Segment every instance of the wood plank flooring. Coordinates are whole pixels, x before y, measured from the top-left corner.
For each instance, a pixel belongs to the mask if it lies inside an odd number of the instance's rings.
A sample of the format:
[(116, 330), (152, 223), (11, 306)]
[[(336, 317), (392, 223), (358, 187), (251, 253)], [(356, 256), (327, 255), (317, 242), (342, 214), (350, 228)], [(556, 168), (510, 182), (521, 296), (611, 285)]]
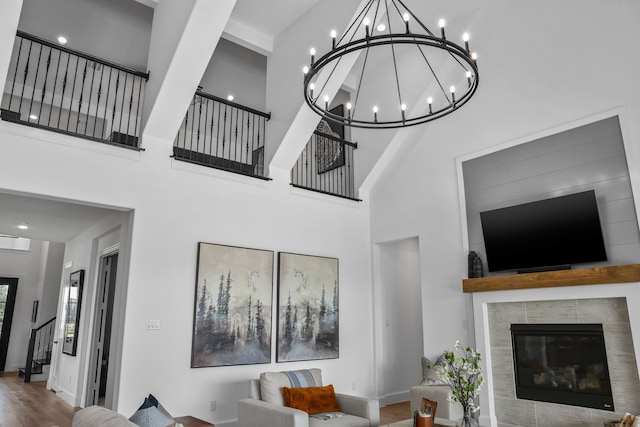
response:
[(51, 391), (46, 389), (46, 381), (36, 381), (28, 383), (24, 383), (22, 378), (18, 377), (17, 372), (0, 373), (0, 427), (71, 427), (71, 420), (74, 412), (80, 408), (73, 408)]
[(390, 404), (380, 408), (380, 424), (384, 425), (408, 419), (412, 417), (410, 407), (410, 401)]
[[(26, 383), (14, 372), (0, 373), (0, 427), (70, 427), (73, 414), (81, 408), (73, 408), (51, 391), (46, 389), (46, 381), (41, 381)], [(409, 401), (393, 404), (380, 408), (381, 425), (383, 425), (411, 418)]]

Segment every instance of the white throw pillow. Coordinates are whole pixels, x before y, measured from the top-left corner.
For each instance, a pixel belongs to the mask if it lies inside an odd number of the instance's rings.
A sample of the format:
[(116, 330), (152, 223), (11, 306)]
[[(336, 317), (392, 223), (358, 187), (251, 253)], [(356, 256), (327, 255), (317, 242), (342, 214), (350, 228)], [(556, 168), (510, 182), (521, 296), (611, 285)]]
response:
[[(282, 387), (294, 387), (286, 373), (280, 372), (265, 372), (260, 375), (260, 382), (261, 396), (263, 401), (268, 402), (282, 406), (284, 406), (284, 400), (282, 392)], [(316, 386), (322, 386), (321, 370), (317, 368), (313, 368), (307, 370), (312, 376)]]

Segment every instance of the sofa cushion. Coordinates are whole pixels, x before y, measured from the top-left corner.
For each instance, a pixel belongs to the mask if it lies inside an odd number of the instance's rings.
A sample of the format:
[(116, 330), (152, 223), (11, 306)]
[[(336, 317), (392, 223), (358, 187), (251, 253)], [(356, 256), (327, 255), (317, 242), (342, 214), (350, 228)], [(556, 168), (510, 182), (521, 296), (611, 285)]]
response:
[(305, 411), (310, 414), (314, 414), (330, 412), (341, 412), (332, 384), (324, 387), (312, 387), (296, 388), (282, 387), (284, 401), (286, 406)]
[(309, 427), (369, 427), (370, 423), (368, 419), (352, 415), (344, 415), (344, 416), (327, 420), (324, 420), (312, 417), (309, 417)]
[(136, 425), (131, 422), (124, 416), (114, 411), (98, 406), (90, 406), (80, 410), (74, 414), (72, 422), (72, 427), (136, 427)]
[[(286, 373), (282, 372), (265, 372), (260, 375), (260, 385), (261, 397), (263, 401), (284, 406), (284, 402), (282, 390), (283, 387), (304, 387), (300, 384), (310, 384), (312, 380), (315, 386), (322, 386), (321, 370), (317, 368), (303, 370), (307, 372), (297, 371), (290, 371)], [(296, 384), (292, 384), (291, 377), (293, 377)], [(293, 375), (292, 372), (298, 372)]]
[[(422, 355), (422, 374), (423, 378), (420, 385), (446, 385), (446, 382), (439, 378), (436, 372), (436, 368), (429, 367), (434, 363), (428, 358)], [(443, 363), (443, 357), (442, 355), (438, 357), (435, 363), (436, 365)]]

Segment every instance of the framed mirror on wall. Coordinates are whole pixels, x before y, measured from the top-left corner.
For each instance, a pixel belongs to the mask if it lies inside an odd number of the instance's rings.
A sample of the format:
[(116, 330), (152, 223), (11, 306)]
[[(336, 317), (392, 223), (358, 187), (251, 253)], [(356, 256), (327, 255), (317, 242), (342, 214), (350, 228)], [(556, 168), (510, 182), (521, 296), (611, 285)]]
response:
[(82, 295), (85, 270), (78, 270), (70, 274), (70, 282), (69, 289), (66, 296), (65, 307), (64, 332), (63, 353), (68, 355), (75, 356), (77, 349), (77, 341), (78, 327), (80, 319)]

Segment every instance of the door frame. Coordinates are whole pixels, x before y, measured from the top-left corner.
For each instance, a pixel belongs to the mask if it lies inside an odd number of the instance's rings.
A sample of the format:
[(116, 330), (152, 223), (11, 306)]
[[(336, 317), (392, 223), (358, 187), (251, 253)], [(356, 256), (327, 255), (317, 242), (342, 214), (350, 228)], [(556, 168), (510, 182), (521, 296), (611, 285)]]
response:
[(0, 284), (7, 284), (9, 288), (7, 295), (7, 300), (2, 328), (3, 331), (6, 331), (6, 335), (3, 333), (0, 339), (0, 371), (4, 371), (5, 367), (8, 349), (15, 305), (18, 283), (19, 279), (14, 277), (0, 277)]
[[(101, 379), (101, 372), (102, 358), (104, 347), (104, 342), (100, 344), (100, 339), (106, 328), (105, 318), (108, 312), (103, 312), (103, 308), (108, 308), (110, 300), (113, 308), (115, 302), (114, 293), (117, 288), (117, 277), (118, 265), (116, 260), (115, 271), (111, 271), (111, 266), (107, 266), (108, 260), (112, 260), (114, 256), (119, 258), (119, 243), (104, 250), (99, 258), (98, 267), (98, 277), (96, 283), (94, 314), (91, 338), (89, 349), (89, 374), (86, 389), (86, 396), (85, 405), (99, 405), (99, 394), (97, 399), (92, 398), (92, 394), (99, 391)], [(107, 371), (106, 386), (106, 392), (104, 404), (105, 408), (112, 409), (114, 399), (113, 380), (113, 369)], [(109, 283), (103, 282), (103, 276), (109, 270)], [(109, 328), (113, 331), (113, 310), (109, 322)], [(108, 365), (113, 365), (112, 360), (109, 360)], [(111, 333), (109, 339), (109, 344), (111, 344)], [(109, 358), (112, 359), (112, 354), (110, 351)]]

